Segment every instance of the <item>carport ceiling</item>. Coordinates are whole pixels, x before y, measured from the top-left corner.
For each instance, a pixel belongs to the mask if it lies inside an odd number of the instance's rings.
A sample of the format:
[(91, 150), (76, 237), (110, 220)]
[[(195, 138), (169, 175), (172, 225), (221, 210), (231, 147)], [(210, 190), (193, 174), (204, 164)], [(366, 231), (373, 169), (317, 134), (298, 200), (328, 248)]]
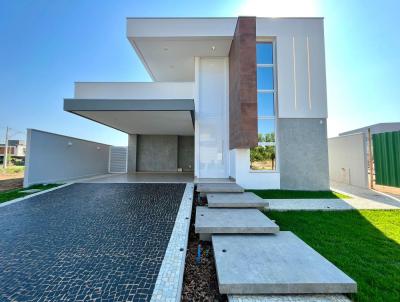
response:
[(122, 131), (129, 134), (165, 135), (194, 135), (194, 130), (191, 113), (190, 111), (69, 111), (81, 116)]

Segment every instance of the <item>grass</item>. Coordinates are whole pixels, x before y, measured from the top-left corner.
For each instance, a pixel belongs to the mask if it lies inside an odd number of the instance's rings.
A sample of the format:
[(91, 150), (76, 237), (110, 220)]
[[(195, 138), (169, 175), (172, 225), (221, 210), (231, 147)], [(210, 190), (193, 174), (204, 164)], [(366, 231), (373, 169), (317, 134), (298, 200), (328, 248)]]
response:
[(32, 194), (34, 193), (26, 193), (20, 192), (29, 189), (40, 189), (41, 191), (50, 189), (58, 186), (62, 184), (46, 184), (44, 185), (33, 185), (27, 188), (21, 189), (7, 190), (9, 191), (0, 192), (0, 203), (12, 200), (18, 198)]
[(246, 191), (255, 193), (255, 194), (264, 199), (309, 199), (307, 198), (316, 199), (335, 199), (339, 198), (344, 199), (348, 199), (352, 197), (337, 192), (331, 191), (308, 191), (286, 190), (246, 190)]
[(25, 168), (24, 166), (9, 166), (5, 169), (2, 167), (0, 167), (0, 173), (5, 174), (11, 174), (16, 173), (23, 172)]
[(268, 217), (275, 220), (282, 230), (288, 230), (293, 232), (356, 281), (358, 285), (358, 293), (350, 297), (355, 301), (400, 301), (400, 210), (364, 210), (362, 211), (338, 211), (327, 212), (317, 211), (265, 212)]

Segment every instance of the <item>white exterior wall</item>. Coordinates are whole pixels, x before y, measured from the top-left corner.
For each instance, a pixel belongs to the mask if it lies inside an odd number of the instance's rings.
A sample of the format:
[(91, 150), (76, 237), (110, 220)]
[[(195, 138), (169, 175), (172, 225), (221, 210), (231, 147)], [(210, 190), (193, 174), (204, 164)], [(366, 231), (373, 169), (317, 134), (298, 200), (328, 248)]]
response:
[(118, 82), (114, 83), (110, 82), (77, 82), (75, 85), (75, 91), (74, 98), (81, 99), (139, 99), (143, 100), (154, 99), (194, 99), (194, 82)]
[(364, 142), (365, 135), (361, 133), (336, 137), (328, 139), (329, 159), (329, 172), (331, 180), (356, 186), (368, 188), (368, 174), (367, 151)]
[(229, 150), (229, 177), (236, 179), (236, 149), (231, 149), (233, 150)]
[(277, 82), (278, 118), (327, 118), (327, 112), (326, 78), (324, 40), (323, 19), (319, 18), (257, 18), (256, 22), (257, 28), (257, 40), (270, 39), (275, 40), (276, 50)]
[(28, 129), (27, 134), (27, 142), (26, 167), (24, 179), (24, 187), (36, 184), (57, 182), (61, 182), (79, 178), (89, 177), (108, 173), (109, 155), (109, 145), (102, 144), (47, 132), (32, 129)]
[(235, 162), (230, 166), (235, 170), (231, 172), (231, 176), (235, 178), (237, 184), (238, 184), (246, 189), (280, 189), (280, 176), (279, 172), (273, 171), (254, 171), (250, 169), (250, 149), (231, 149), (231, 159)]
[(229, 67), (228, 58), (197, 58), (195, 60), (195, 176), (202, 178), (225, 178), (229, 176), (229, 128), (228, 117), (229, 111), (227, 110), (229, 101), (228, 96)]

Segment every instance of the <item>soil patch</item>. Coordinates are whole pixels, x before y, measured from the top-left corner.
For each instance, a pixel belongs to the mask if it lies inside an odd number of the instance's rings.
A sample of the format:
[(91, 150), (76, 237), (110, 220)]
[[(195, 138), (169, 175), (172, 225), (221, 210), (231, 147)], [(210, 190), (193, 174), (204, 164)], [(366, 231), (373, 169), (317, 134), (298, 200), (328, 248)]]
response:
[(1, 176), (3, 176), (1, 173), (0, 176), (0, 192), (5, 191), (21, 188), (22, 188), (23, 184), (23, 177), (17, 178), (2, 179)]
[[(221, 295), (218, 289), (218, 285), (212, 246), (210, 242), (200, 241), (198, 236), (195, 232), (195, 211), (197, 205), (206, 205), (206, 201), (205, 198), (201, 198), (195, 193), (191, 217), (191, 222), (190, 226), (188, 247), (187, 251), (183, 284), (182, 295), (182, 301), (219, 301), (223, 302), (228, 301), (226, 295)], [(199, 251), (199, 244), (201, 257), (198, 257)]]

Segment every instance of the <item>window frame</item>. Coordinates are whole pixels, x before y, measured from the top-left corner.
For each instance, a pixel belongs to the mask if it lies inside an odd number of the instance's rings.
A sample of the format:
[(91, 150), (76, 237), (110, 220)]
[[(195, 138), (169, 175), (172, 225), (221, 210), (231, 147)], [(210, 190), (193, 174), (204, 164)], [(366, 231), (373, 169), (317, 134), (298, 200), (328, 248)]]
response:
[(252, 170), (250, 164), (250, 172), (260, 173), (264, 172), (269, 173), (279, 172), (279, 159), (278, 152), (277, 131), (278, 133), (277, 124), (277, 117), (278, 113), (277, 100), (277, 86), (276, 53), (276, 41), (273, 39), (257, 39), (255, 44), (263, 44), (263, 43), (272, 45), (272, 63), (256, 63), (256, 72), (259, 67), (264, 68), (272, 68), (273, 74), (273, 89), (257, 89), (257, 107), (258, 105), (258, 93), (267, 94), (272, 94), (273, 98), (273, 106), (274, 114), (273, 116), (267, 115), (258, 115), (258, 109), (257, 112), (257, 135), (258, 133), (258, 120), (274, 120), (274, 126), (275, 142), (258, 142), (258, 146), (275, 146), (275, 169), (271, 170)]

